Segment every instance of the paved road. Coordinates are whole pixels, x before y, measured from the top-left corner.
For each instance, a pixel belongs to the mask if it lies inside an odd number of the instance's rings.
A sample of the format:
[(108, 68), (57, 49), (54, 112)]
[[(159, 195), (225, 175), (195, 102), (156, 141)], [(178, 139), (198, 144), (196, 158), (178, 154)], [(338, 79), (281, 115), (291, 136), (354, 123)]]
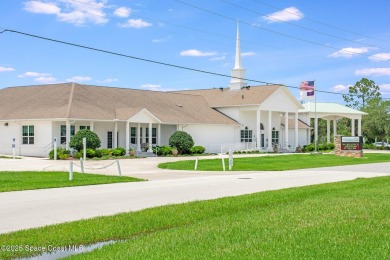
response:
[[(164, 178), (146, 182), (111, 184), (104, 185), (11, 192), (0, 193), (0, 233), (4, 233), (29, 228), (94, 217), (138, 210), (155, 206), (232, 196), (270, 190), (347, 180), (364, 177), (390, 176), (390, 162), (366, 165), (347, 166), (277, 172), (267, 172), (201, 173), (193, 172), (179, 173), (157, 170), (151, 166), (145, 169), (145, 177), (149, 169), (151, 175), (164, 175)], [(34, 163), (30, 162), (29, 169), (36, 167)]]

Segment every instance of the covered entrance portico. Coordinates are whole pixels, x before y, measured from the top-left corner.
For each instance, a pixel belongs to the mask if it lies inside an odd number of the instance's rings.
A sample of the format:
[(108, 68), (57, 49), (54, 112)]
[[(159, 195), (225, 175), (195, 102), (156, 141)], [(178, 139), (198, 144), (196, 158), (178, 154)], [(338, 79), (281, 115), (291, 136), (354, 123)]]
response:
[[(361, 136), (362, 134), (361, 127), (362, 121), (362, 116), (367, 114), (367, 113), (357, 110), (335, 103), (321, 103), (317, 102), (316, 104), (312, 102), (309, 102), (302, 105), (306, 108), (299, 110), (301, 114), (306, 116), (308, 122), (310, 122), (310, 118), (314, 118), (314, 135), (315, 140), (318, 140), (318, 120), (319, 118), (323, 119), (327, 121), (327, 131), (326, 129), (327, 137), (327, 141), (329, 144), (331, 134), (330, 123), (333, 119), (333, 136), (337, 135), (337, 120), (343, 118), (347, 118), (351, 120), (351, 136)], [(355, 127), (357, 121), (357, 132)]]

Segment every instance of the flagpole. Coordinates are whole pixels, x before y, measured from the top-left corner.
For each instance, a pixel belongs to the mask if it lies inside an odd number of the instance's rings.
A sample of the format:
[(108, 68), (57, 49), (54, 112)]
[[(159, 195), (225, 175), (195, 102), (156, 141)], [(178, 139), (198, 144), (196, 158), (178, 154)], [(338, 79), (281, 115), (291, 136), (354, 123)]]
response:
[(318, 122), (317, 115), (316, 111), (317, 113), (316, 104), (316, 96), (317, 94), (315, 93), (316, 89), (315, 91), (316, 85), (314, 80), (314, 88), (315, 104), (315, 136), (314, 140), (315, 144), (315, 153), (317, 153), (318, 143)]

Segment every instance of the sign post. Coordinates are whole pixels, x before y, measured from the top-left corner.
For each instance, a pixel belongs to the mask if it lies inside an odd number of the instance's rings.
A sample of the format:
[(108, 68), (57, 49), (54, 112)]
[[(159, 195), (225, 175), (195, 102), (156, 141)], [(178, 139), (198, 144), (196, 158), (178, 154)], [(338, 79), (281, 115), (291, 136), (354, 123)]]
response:
[(13, 138), (12, 143), (13, 157), (14, 160), (16, 156), (16, 149), (15, 138)]
[(54, 156), (54, 160), (57, 160), (57, 138), (55, 137), (53, 141)]
[(229, 171), (231, 171), (233, 166), (233, 152), (231, 148), (229, 150)]
[(86, 139), (84, 136), (83, 141), (83, 160), (86, 161)]

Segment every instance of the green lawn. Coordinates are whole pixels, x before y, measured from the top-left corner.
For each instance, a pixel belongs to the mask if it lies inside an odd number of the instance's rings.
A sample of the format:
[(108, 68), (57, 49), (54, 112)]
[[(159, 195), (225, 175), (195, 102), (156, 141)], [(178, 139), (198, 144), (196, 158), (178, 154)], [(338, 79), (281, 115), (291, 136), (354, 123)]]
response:
[[(390, 259), (390, 176), (370, 179), (359, 179), (352, 181), (265, 192), (248, 195), (153, 208), (135, 212), (74, 222), (0, 235), (0, 245), (42, 246), (81, 245), (91, 244), (100, 241), (125, 240), (116, 244), (105, 246), (101, 249), (90, 253), (72, 257), (72, 259), (289, 259)], [(10, 252), (0, 251), (0, 259), (33, 255), (23, 250), (19, 252)]]
[(128, 182), (141, 181), (143, 180), (130, 177), (120, 176), (112, 176), (92, 174), (85, 174), (74, 172), (72, 181), (69, 181), (69, 172), (24, 172), (0, 171), (0, 192), (26, 190), (52, 188), (75, 186), (116, 183), (123, 182)]
[[(324, 167), (335, 166), (373, 163), (384, 162), (390, 162), (390, 154), (365, 154), (363, 158), (338, 157), (331, 154), (293, 154), (295, 155), (265, 156), (238, 158), (234, 158), (234, 162), (233, 171), (277, 171)], [(204, 158), (198, 160), (198, 171), (223, 171), (221, 159), (202, 159)], [(194, 160), (184, 160), (175, 162), (162, 163), (157, 166), (164, 169), (183, 170), (194, 170)], [(228, 168), (228, 159), (225, 159), (225, 164), (227, 170)]]

